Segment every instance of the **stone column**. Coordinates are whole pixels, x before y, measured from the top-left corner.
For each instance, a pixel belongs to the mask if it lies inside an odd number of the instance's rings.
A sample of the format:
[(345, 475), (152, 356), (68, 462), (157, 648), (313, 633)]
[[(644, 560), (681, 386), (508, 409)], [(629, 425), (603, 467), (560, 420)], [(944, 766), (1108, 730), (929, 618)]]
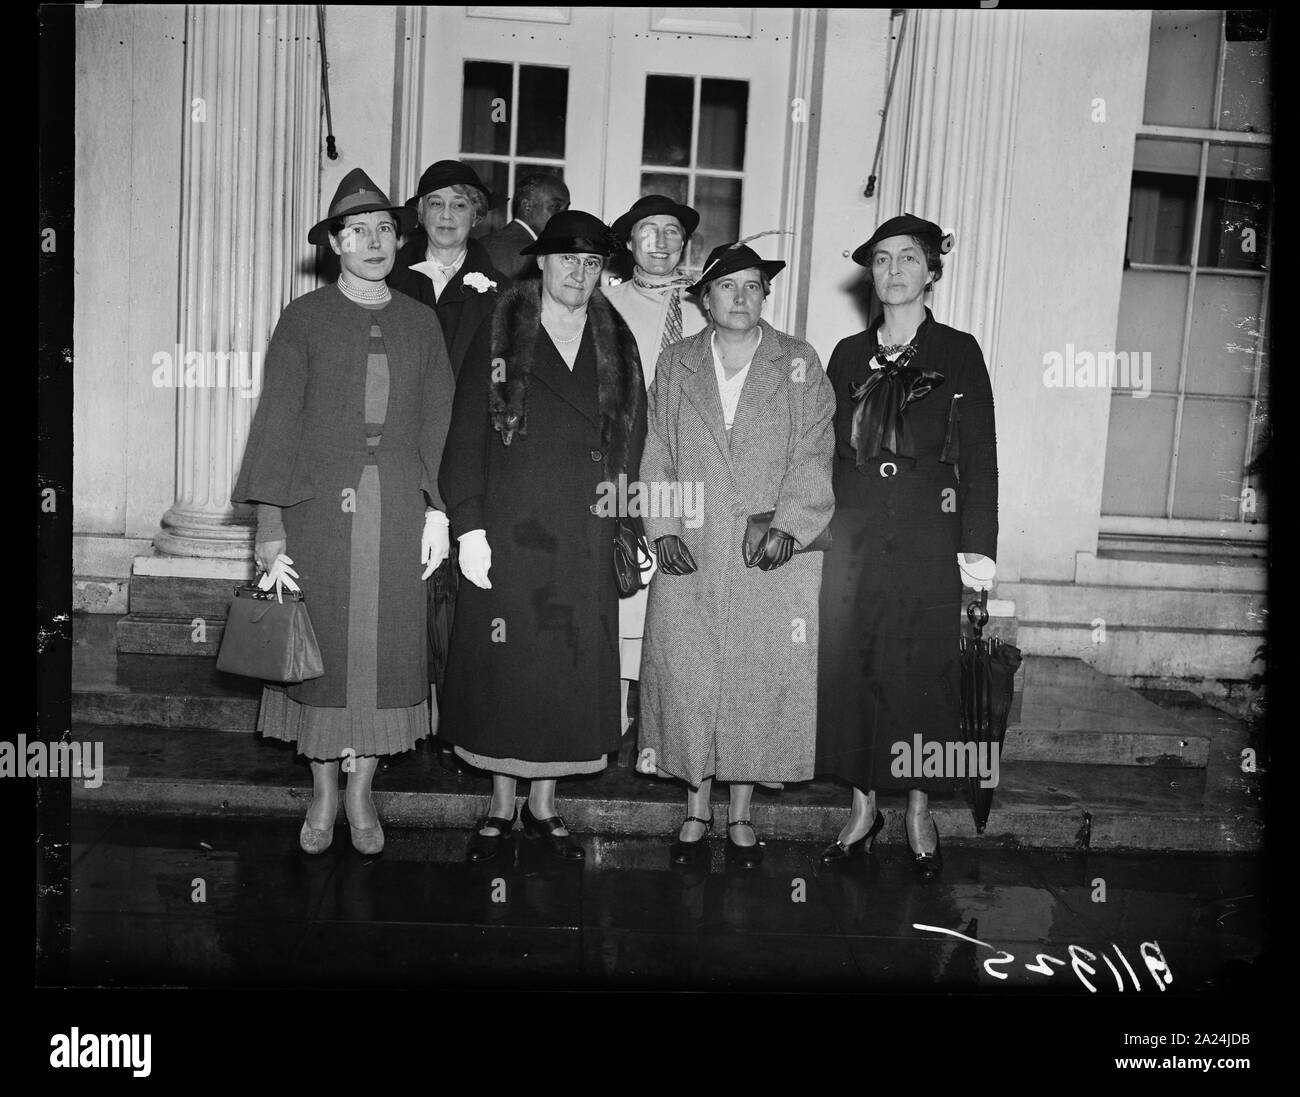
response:
[(316, 286), (314, 250), (305, 238), (320, 209), (321, 107), (320, 60), (315, 9), (305, 5), (190, 5), (186, 17), (186, 53), (177, 346), (172, 348), (178, 401), (175, 445), (176, 497), (153, 541), (163, 556), (187, 558), (190, 562), (137, 558), (136, 574), (216, 575), (228, 569), (210, 567), (213, 559), (244, 563), (251, 558), (252, 531), (249, 520), (230, 500), (261, 384), (261, 359), (283, 306)]
[(1024, 19), (1024, 12), (993, 10), (908, 10), (901, 62), (889, 114), (880, 185), (880, 219), (910, 211), (956, 233), (955, 249), (944, 259), (944, 275), (933, 291), (931, 306), (939, 321), (972, 333), (980, 343), (995, 381), (999, 306), (1007, 236)]

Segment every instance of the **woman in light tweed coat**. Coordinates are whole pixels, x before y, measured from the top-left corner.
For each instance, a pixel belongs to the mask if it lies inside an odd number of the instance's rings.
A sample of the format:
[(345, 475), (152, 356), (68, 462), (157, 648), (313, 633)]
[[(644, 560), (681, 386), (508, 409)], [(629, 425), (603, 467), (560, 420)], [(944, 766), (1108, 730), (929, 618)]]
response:
[[(814, 349), (759, 320), (763, 302), (784, 262), (762, 260), (744, 244), (716, 247), (691, 293), (700, 294), (711, 323), (703, 332), (665, 348), (658, 361), (648, 404), (648, 430), (640, 477), (648, 492), (647, 535), (655, 549), (659, 570), (651, 582), (642, 660), (640, 769), (683, 779), (688, 785), (688, 816), (673, 846), (673, 861), (687, 864), (702, 848), (712, 820), (709, 799), (713, 779), (731, 783), (727, 848), (748, 868), (761, 862), (761, 849), (748, 817), (754, 782), (806, 781), (813, 776), (816, 721), (818, 607), (822, 554), (804, 550), (826, 529), (832, 515), (833, 393)], [(757, 566), (747, 567), (741, 551), (749, 515), (774, 511)], [(669, 496), (680, 506), (663, 507)]]

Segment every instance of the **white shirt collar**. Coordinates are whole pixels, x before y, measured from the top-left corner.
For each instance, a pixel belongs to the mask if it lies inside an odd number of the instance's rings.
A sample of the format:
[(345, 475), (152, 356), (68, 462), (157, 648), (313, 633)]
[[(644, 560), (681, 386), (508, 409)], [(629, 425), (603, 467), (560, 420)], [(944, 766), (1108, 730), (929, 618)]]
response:
[(512, 223), (516, 223), (522, 226), (534, 241), (538, 239), (537, 235), (526, 222), (519, 218), (514, 218)]

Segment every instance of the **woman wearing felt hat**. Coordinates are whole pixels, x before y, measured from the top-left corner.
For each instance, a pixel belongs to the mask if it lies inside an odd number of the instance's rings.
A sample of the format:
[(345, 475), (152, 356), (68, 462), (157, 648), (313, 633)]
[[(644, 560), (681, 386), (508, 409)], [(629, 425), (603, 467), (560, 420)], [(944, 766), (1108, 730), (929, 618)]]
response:
[[(641, 197), (610, 226), (615, 237), (628, 247), (634, 267), (630, 279), (603, 291), (631, 329), (637, 341), (646, 387), (653, 383), (655, 364), (662, 350), (684, 337), (693, 335), (704, 328), (707, 321), (695, 298), (685, 292), (694, 280), (680, 270), (688, 243), (699, 224), (699, 212), (664, 195), (652, 194)], [(648, 593), (645, 589), (620, 602), (620, 646), (623, 687), (623, 727), (626, 735), (637, 707), (628, 701), (632, 686), (639, 678), (643, 632)]]
[(827, 369), (836, 395), (835, 515), (831, 531), (838, 550), (828, 555), (822, 586), (817, 752), (818, 772), (839, 778), (853, 786), (851, 819), (821, 857), (826, 864), (843, 861), (861, 844), (868, 851), (883, 822), (875, 791), (908, 790), (904, 829), (915, 865), (927, 876), (938, 870), (941, 860), (939, 833), (929, 812), (929, 793), (960, 787), (965, 776), (901, 768), (900, 742), (911, 750), (917, 734), (925, 744), (961, 742), (958, 653), (962, 586), (988, 590), (994, 576), (998, 526), (996, 441), (991, 387), (981, 350), (972, 335), (936, 322), (924, 298), (942, 274), (942, 258), (954, 240), (935, 223), (907, 214), (886, 220), (852, 257), (868, 270), (884, 313), (869, 329), (838, 343)]
[(688, 865), (701, 851), (713, 820), (709, 794), (714, 779), (729, 783), (728, 852), (747, 868), (761, 863), (762, 850), (750, 820), (749, 802), (755, 783), (804, 781), (813, 778), (819, 593), (823, 554), (818, 547), (834, 508), (831, 480), (833, 394), (814, 348), (760, 320), (762, 305), (783, 262), (763, 260), (743, 242), (714, 249), (692, 291), (710, 316), (708, 328), (661, 351), (649, 397), (649, 427), (640, 480), (651, 487), (677, 484), (684, 504), (668, 513), (652, 508), (644, 523), (660, 569), (651, 582), (641, 666), (640, 765), (687, 783), (687, 816), (672, 847), (673, 862)]
[[(617, 247), (604, 223), (587, 212), (567, 210), (553, 216), (526, 253), (537, 257), (541, 280), (522, 280), (502, 296), (470, 346), (460, 376), (440, 480), (459, 549), (462, 577), (446, 675), (445, 732), (464, 761), (493, 773), (492, 802), (469, 842), (468, 857), (473, 863), (495, 859), (519, 816), (529, 837), (544, 838), (552, 854), (576, 862), (585, 856), (556, 811), (556, 778), (604, 769), (607, 754), (619, 749), (618, 591), (614, 571), (615, 517), (604, 486), (635, 479), (645, 436), (645, 394), (635, 339), (598, 288), (605, 257)], [(527, 804), (515, 810), (517, 779), (530, 780)]]
[(439, 464), (450, 421), (454, 382), (437, 320), (430, 310), (387, 288), (401, 234), (415, 226), (413, 210), (394, 206), (361, 169), (354, 169), (341, 181), (326, 218), (311, 229), (308, 242), (333, 249), (342, 266), (338, 281), (292, 301), (283, 311), (266, 351), (263, 388), (232, 499), (257, 504), (256, 560), (273, 582), (298, 580), (305, 595), (325, 668), (325, 676), (288, 687), (265, 688), (257, 727), (265, 736), (293, 742), (311, 763), (314, 796), (299, 836), (302, 850), (316, 854), (331, 845), (338, 806), (340, 760), (348, 774), (344, 803), (354, 847), (365, 854), (382, 850), (384, 834), (370, 792), (379, 757), (407, 751), (430, 731), (423, 581), (447, 554), (449, 535), (438, 484)]
[[(454, 373), (458, 376), (468, 348), (479, 327), (488, 320), (500, 294), (510, 287), (511, 280), (495, 267), (483, 244), (469, 235), (494, 204), (494, 197), (471, 166), (457, 160), (441, 160), (427, 167), (406, 206), (415, 211), (420, 225), (400, 248), (388, 282), (391, 288), (416, 299), (436, 311)], [(458, 586), (456, 551), (454, 544), (449, 558), (426, 583), (428, 604), (429, 677), (439, 701), (445, 688), (445, 666)], [(469, 773), (441, 733), (436, 740), (439, 760), (445, 769)]]

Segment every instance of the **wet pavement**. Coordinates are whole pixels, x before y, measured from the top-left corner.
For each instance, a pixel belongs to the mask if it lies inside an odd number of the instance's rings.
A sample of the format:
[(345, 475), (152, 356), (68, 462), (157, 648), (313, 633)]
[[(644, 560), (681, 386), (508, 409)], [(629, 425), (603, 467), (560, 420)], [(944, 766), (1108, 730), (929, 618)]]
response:
[(896, 841), (833, 869), (818, 864), (819, 843), (771, 840), (761, 867), (748, 871), (728, 859), (721, 836), (693, 869), (671, 866), (667, 838), (580, 834), (588, 859), (580, 866), (559, 864), (516, 831), (510, 850), (484, 867), (465, 864), (465, 830), (389, 826), (385, 853), (368, 859), (352, 850), (343, 824), (326, 854), (311, 858), (296, 849), (297, 822), (280, 816), (257, 820), (149, 816), (100, 810), (73, 813), (71, 983), (77, 986), (349, 986), (425, 988), (937, 990), (1152, 998), (1248, 989), (1257, 979), (1266, 936), (1261, 860), (1254, 856), (1134, 854), (947, 847), (941, 876), (922, 881)]

